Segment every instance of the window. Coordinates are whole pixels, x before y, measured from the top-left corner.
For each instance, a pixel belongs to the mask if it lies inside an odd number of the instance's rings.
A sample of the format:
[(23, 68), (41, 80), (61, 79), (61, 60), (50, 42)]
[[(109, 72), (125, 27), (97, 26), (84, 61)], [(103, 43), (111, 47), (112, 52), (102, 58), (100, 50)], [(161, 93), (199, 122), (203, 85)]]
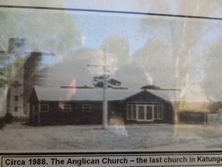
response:
[(127, 104), (127, 120), (135, 120), (136, 118), (136, 105), (134, 104)]
[(21, 86), (21, 83), (19, 81), (15, 81), (12, 85), (15, 87), (13, 88), (17, 88)]
[(82, 112), (91, 112), (91, 104), (83, 104), (82, 107)]
[(49, 112), (49, 105), (47, 104), (40, 104), (40, 112)]
[(138, 120), (146, 120), (145, 117), (145, 111), (146, 107), (145, 109), (146, 105), (138, 105), (138, 111), (137, 109), (138, 115)]
[(14, 108), (15, 113), (16, 112), (18, 112), (18, 107), (16, 105)]
[(63, 111), (66, 112), (71, 112), (72, 106), (71, 108), (71, 104), (64, 104), (64, 108)]
[(18, 101), (19, 97), (16, 95), (15, 97), (14, 95), (14, 100), (17, 101)]
[(163, 120), (164, 115), (163, 112), (163, 106), (161, 105), (155, 105), (154, 108), (154, 119), (157, 120)]

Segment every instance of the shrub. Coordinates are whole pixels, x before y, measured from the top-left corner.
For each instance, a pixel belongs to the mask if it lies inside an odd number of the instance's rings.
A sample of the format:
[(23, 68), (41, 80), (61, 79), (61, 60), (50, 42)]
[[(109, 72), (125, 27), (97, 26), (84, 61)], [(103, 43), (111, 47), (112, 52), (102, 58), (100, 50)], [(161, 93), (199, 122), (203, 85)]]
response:
[(12, 123), (13, 121), (13, 117), (11, 113), (6, 113), (3, 119), (3, 122), (6, 123)]
[(222, 109), (222, 102), (216, 102), (212, 103), (209, 107), (209, 109), (211, 113), (215, 113), (221, 109)]
[(3, 119), (4, 118), (0, 117), (0, 129), (2, 129), (4, 125)]

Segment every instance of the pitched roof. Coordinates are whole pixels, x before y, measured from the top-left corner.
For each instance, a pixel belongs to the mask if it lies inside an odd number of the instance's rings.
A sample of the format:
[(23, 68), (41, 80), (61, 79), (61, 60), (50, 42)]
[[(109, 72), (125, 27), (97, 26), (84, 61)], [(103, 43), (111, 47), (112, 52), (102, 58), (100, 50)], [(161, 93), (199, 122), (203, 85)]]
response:
[(152, 102), (157, 101), (155, 102), (159, 101), (157, 102), (163, 101), (161, 102), (167, 101), (171, 101), (170, 98), (167, 93), (159, 90), (151, 90), (153, 91), (149, 90), (145, 89), (145, 90), (139, 92), (131, 96), (127, 97), (127, 100), (133, 100), (134, 102), (135, 98), (139, 101), (149, 101), (151, 100)]
[[(66, 89), (55, 87), (44, 87), (34, 86), (38, 100), (43, 101), (102, 101), (103, 97), (103, 89), (99, 88), (89, 89)], [(122, 89), (118, 90), (108, 89), (106, 91), (106, 97), (108, 101), (115, 100), (123, 100), (136, 94), (141, 91), (135, 90), (128, 90)], [(161, 91), (153, 90), (149, 90), (149, 92), (167, 101), (171, 101), (170, 96), (169, 96), (165, 93)]]

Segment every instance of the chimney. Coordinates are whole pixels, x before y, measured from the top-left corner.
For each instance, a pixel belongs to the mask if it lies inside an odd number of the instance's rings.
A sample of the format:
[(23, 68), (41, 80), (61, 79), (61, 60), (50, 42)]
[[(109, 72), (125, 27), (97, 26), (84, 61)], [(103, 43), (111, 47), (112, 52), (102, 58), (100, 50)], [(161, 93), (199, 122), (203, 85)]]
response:
[(26, 42), (24, 38), (11, 38), (9, 39), (8, 48), (8, 53), (24, 53), (26, 50)]

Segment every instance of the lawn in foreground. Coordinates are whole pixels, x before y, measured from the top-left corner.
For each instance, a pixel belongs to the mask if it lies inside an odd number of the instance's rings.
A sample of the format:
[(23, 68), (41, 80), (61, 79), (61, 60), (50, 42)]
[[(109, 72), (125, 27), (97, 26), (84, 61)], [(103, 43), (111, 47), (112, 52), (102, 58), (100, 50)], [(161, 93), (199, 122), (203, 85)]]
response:
[(136, 150), (157, 151), (187, 150), (214, 149), (218, 149), (222, 148), (222, 139), (221, 135), (222, 129), (218, 126), (190, 125), (181, 125), (159, 124), (136, 125), (124, 126), (110, 126), (107, 130), (103, 130), (100, 126), (77, 126), (73, 125), (59, 126), (45, 126), (35, 127), (23, 125), (16, 123), (8, 125), (2, 130), (0, 130), (0, 150), (5, 151), (58, 151), (89, 151), (87, 150), (95, 151), (102, 150), (100, 151), (109, 150), (115, 151), (122, 150)]

